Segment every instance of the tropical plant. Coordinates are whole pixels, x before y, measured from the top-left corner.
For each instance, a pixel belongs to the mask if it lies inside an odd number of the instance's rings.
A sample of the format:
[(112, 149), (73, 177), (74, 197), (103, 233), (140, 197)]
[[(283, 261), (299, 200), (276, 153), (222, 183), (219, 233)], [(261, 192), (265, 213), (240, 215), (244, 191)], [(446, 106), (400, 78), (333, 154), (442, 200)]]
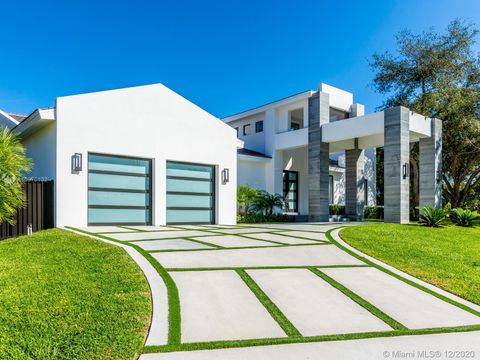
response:
[[(397, 35), (397, 54), (388, 53), (374, 54), (371, 65), (376, 74), (373, 83), (375, 90), (388, 96), (381, 109), (401, 105), (428, 117), (443, 119), (443, 178), (445, 199), (453, 208), (463, 206), (471, 194), (480, 187), (480, 100), (480, 60), (475, 48), (476, 38), (478, 31), (473, 25), (456, 19), (449, 24), (446, 33), (437, 33), (432, 30), (419, 34), (403, 31)], [(412, 144), (411, 153), (411, 205), (418, 204), (419, 197), (418, 180), (418, 144)], [(382, 178), (383, 174), (379, 166), (378, 176)]]
[(244, 184), (239, 186), (237, 190), (237, 201), (238, 213), (245, 215), (249, 213), (252, 208), (253, 204), (258, 197), (259, 191), (248, 184)]
[(466, 210), (459, 208), (455, 208), (450, 211), (450, 220), (458, 226), (467, 227), (471, 227), (475, 224), (474, 223), (478, 221), (480, 217), (480, 215), (478, 212), (469, 210), (467, 208)]
[(267, 215), (272, 215), (275, 208), (282, 208), (284, 201), (283, 197), (279, 194), (271, 194), (263, 190), (259, 192), (259, 193), (257, 198), (254, 203), (253, 207), (254, 211), (263, 212)]
[(419, 223), (426, 226), (431, 227), (440, 227), (446, 220), (448, 216), (448, 210), (442, 208), (438, 208), (430, 206), (424, 206), (420, 207), (419, 218)]
[(0, 223), (5, 221), (14, 225), (14, 219), (17, 209), (25, 206), (25, 201), (22, 183), (22, 178), (24, 173), (29, 171), (31, 167), (31, 160), (25, 157), (25, 149), (17, 137), (11, 133), (6, 127), (0, 128)]

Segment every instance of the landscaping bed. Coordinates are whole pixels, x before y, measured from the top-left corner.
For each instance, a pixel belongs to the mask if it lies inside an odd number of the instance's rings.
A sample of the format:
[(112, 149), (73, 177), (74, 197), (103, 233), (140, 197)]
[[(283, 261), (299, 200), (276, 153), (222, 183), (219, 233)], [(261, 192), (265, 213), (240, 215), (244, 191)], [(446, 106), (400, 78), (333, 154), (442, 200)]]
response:
[(0, 241), (0, 359), (134, 359), (143, 345), (150, 320), (151, 306), (149, 287), (141, 271), (130, 257), (121, 249), (84, 236), (57, 229), (52, 229), (13, 239)]
[(440, 228), (434, 228), (426, 227), (415, 224), (404, 225), (403, 224), (372, 224), (356, 227), (347, 227), (340, 232), (340, 236), (350, 245), (365, 253), (398, 269), (475, 303), (480, 304), (480, 227), (468, 228), (453, 226), (447, 226)]

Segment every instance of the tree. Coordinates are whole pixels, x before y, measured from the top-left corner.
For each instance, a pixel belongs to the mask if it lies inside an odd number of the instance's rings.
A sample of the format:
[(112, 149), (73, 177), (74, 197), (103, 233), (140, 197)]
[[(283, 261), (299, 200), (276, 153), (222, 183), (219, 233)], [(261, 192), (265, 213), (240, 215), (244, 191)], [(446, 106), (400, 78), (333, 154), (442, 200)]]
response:
[(259, 194), (254, 204), (255, 211), (262, 212), (264, 211), (266, 215), (272, 215), (275, 208), (282, 208), (284, 202), (283, 197), (279, 194), (271, 194), (263, 190), (259, 192)]
[(17, 210), (25, 205), (25, 201), (22, 184), (22, 178), (24, 173), (29, 171), (31, 166), (31, 160), (25, 157), (25, 150), (18, 138), (9, 132), (8, 128), (4, 127), (0, 129), (0, 223), (6, 221), (13, 224), (15, 215)]
[(253, 204), (258, 197), (258, 190), (254, 188), (247, 184), (243, 185), (240, 185), (237, 190), (237, 197), (238, 213), (240, 214), (243, 207), (243, 215), (248, 214)]
[[(387, 52), (380, 54), (374, 54), (370, 65), (376, 73), (373, 82), (374, 88), (380, 93), (388, 96), (380, 109), (401, 105), (426, 116), (443, 120), (443, 174), (445, 199), (453, 207), (462, 206), (467, 198), (480, 184), (480, 57), (472, 51), (478, 31), (473, 25), (455, 19), (449, 25), (446, 32), (442, 34), (437, 33), (432, 30), (416, 35), (406, 30), (399, 33), (396, 38), (399, 53), (395, 56)], [(414, 207), (418, 201), (418, 145), (411, 147), (412, 183), (412, 202)]]

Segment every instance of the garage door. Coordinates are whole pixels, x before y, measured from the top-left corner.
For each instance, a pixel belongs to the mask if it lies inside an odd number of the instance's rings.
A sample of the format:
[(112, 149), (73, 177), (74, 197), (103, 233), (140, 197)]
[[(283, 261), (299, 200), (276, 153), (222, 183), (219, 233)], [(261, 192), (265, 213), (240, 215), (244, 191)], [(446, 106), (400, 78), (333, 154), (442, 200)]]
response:
[(167, 162), (167, 224), (211, 224), (215, 222), (215, 174), (213, 166), (196, 164), (173, 162)]
[(122, 224), (127, 225), (146, 225), (151, 224), (151, 160), (98, 154), (88, 154), (88, 225)]

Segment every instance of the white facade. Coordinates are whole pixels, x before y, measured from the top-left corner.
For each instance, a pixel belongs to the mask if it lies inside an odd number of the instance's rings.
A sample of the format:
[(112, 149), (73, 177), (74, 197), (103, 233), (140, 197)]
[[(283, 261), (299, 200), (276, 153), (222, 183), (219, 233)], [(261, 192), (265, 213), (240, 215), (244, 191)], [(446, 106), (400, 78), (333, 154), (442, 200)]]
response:
[[(13, 130), (20, 135), (27, 149), (27, 155), (33, 159), (34, 167), (31, 176), (52, 178), (55, 182), (56, 226), (86, 226), (88, 222), (88, 176), (87, 161), (89, 153), (151, 159), (152, 225), (166, 225), (166, 190), (166, 162), (170, 161), (212, 165), (215, 169), (215, 224), (234, 224), (236, 220), (237, 157), (236, 152), (237, 144), (235, 131), (221, 121), (161, 84), (144, 86), (57, 98), (55, 108), (48, 111), (37, 111)], [(82, 154), (83, 170), (76, 172), (72, 171), (72, 154)], [(229, 182), (223, 184), (220, 178), (223, 169), (229, 169)]]
[[(308, 201), (308, 121), (309, 117), (308, 100), (316, 91), (306, 91), (226, 118), (223, 120), (237, 130), (239, 139), (244, 140), (244, 148), (265, 154), (269, 159), (241, 155), (238, 160), (239, 184), (249, 184), (254, 187), (274, 193), (283, 194), (283, 171), (298, 171), (298, 214), (304, 215), (308, 214), (309, 205)], [(363, 114), (363, 105), (354, 103), (352, 94), (326, 84), (320, 84), (319, 90), (330, 95), (330, 122), (334, 123), (346, 117), (351, 118)], [(345, 148), (340, 148), (331, 147), (330, 182), (332, 186), (330, 203), (345, 205)], [(364, 177), (368, 181), (367, 206), (372, 206), (376, 204), (376, 185), (375, 154), (374, 145), (365, 150), (365, 160)], [(263, 131), (256, 132), (256, 122), (263, 122)], [(250, 134), (244, 134), (244, 126), (250, 127)]]

